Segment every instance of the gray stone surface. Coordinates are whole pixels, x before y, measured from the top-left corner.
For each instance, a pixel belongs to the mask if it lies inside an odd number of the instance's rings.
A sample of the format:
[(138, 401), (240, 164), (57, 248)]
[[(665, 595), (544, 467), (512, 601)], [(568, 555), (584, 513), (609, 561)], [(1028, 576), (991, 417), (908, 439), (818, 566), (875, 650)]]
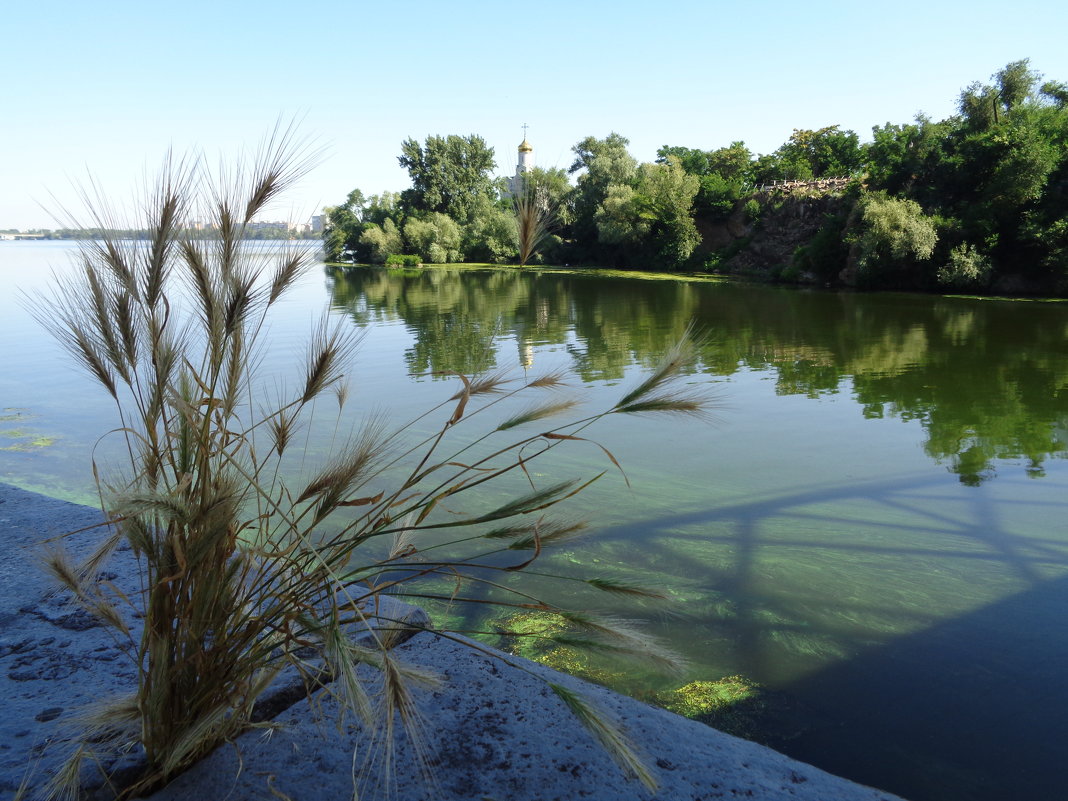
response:
[[(124, 658), (112, 634), (60, 594), (51, 593), (41, 565), (43, 540), (101, 522), (101, 512), (0, 484), (0, 696), (3, 712), (0, 716), (0, 798), (9, 798), (24, 780), (38, 788), (51, 777), (68, 752), (62, 743), (64, 724), (79, 707), (103, 697), (125, 693), (137, 684), (132, 664)], [(102, 536), (100, 528), (67, 538), (66, 543), (74, 553), (85, 552)], [(125, 578), (112, 571), (107, 577), (132, 582), (134, 563), (128, 553), (120, 554), (108, 570), (126, 570)]]
[[(431, 775), (424, 778), (412, 743), (402, 735), (395, 737), (393, 770), (384, 770), (383, 753), (326, 692), (286, 707), (299, 693), (283, 681), (275, 693), (278, 726), (269, 734), (254, 730), (218, 750), (151, 797), (152, 801), (286, 799), (294, 801), (353, 798), (353, 772), (363, 774), (359, 797), (365, 801), (384, 798), (388, 790), (400, 801), (549, 801), (553, 799), (807, 799), (823, 801), (890, 801), (897, 797), (841, 779), (762, 747), (516, 657), (487, 654), (429, 631), (420, 633), (396, 650), (405, 661), (431, 669), (445, 680), (439, 689), (417, 691), (422, 746)], [(61, 726), (80, 704), (133, 687), (134, 671), (107, 633), (46, 592), (40, 573), (31, 566), (40, 539), (99, 521), (99, 512), (0, 485), (0, 701), (0, 798), (10, 797), (24, 777), (38, 790), (62, 757)], [(546, 684), (546, 679), (582, 692), (624, 727), (655, 773), (660, 788), (654, 795), (623, 773)], [(132, 558), (120, 552), (108, 575), (121, 584), (134, 581)], [(76, 547), (88, 547), (98, 534), (90, 532), (72, 540)]]

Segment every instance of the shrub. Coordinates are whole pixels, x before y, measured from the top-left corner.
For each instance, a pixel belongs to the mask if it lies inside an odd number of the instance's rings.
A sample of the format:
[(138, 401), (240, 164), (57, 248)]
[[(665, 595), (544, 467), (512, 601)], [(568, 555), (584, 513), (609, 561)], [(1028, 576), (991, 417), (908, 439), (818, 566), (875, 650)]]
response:
[[(287, 480), (286, 462), (310, 459), (293, 440), (298, 427), (310, 424), (314, 402), (332, 394), (342, 409), (355, 329), (322, 322), (312, 336), (299, 385), (268, 396), (264, 388), (276, 385), (258, 372), (268, 316), (298, 278), (315, 263), (308, 253), (283, 250), (270, 263), (247, 251), (245, 226), (307, 166), (287, 132), (267, 141), (259, 159), (230, 187), (187, 165), (165, 167), (139, 225), (153, 232), (145, 245), (107, 237), (83, 242), (79, 272), (48, 301), (39, 317), (115, 401), (129, 458), (122, 469), (97, 470), (97, 475), (120, 475), (99, 485), (112, 533), (85, 563), (75, 566), (59, 551), (48, 559), (54, 576), (121, 639), (126, 640), (138, 679), (130, 697), (86, 717), (84, 738), (61, 775), (76, 778), (81, 761), (99, 764), (134, 741), (142, 746), (148, 769), (126, 792), (132, 797), (165, 780), (249, 725), (253, 704), (286, 665), (304, 668), (303, 649), (317, 647), (336, 681), (328, 686), (372, 729), (412, 719), (411, 686), (436, 679), (401, 663), (388, 631), (368, 646), (351, 640), (349, 624), (366, 623), (368, 603), (388, 592), (419, 600), (423, 581), (449, 580), (457, 602), (503, 592), (503, 603), (553, 611), (567, 622), (567, 642), (624, 651), (670, 666), (673, 658), (632, 629), (507, 588), (495, 578), (528, 568), (547, 548), (577, 536), (584, 526), (547, 517), (547, 511), (596, 480), (568, 477), (536, 481), (556, 447), (577, 447), (585, 429), (606, 415), (660, 412), (701, 414), (705, 398), (671, 388), (685, 372), (692, 350), (681, 342), (645, 380), (608, 409), (565, 424), (548, 422), (573, 410), (575, 402), (554, 397), (534, 401), (483, 432), (467, 430), (526, 396), (560, 388), (563, 376), (551, 374), (512, 385), (503, 375), (459, 376), (457, 394), (415, 422), (441, 418), (436, 431), (412, 448), (409, 428), (374, 418), (337, 443), (327, 461)], [(125, 540), (138, 556), (143, 590), (130, 600), (94, 579), (107, 556)], [(629, 770), (652, 782), (630, 749), (581, 698), (552, 686), (569, 706), (615, 747), (613, 753)], [(217, 239), (194, 241), (182, 236), (183, 221), (200, 200), (214, 210)], [(384, 691), (375, 705), (355, 669), (361, 663), (380, 667)], [(654, 592), (595, 576), (575, 579), (608, 592), (656, 596)], [(134, 602), (145, 625), (137, 640), (117, 610)], [(183, 303), (175, 297), (178, 282), (187, 287)], [(500, 485), (490, 503), (486, 487)]]
[(359, 244), (368, 251), (369, 259), (372, 263), (384, 263), (389, 256), (398, 253), (403, 250), (403, 239), (400, 230), (393, 219), (386, 218), (381, 225), (369, 222), (359, 238)]
[(972, 245), (966, 243), (955, 247), (951, 250), (946, 264), (938, 267), (937, 276), (939, 283), (945, 286), (956, 288), (973, 288), (985, 285), (989, 277), (991, 266), (990, 260)]
[(406, 267), (416, 267), (421, 266), (422, 262), (418, 255), (412, 255), (392, 254), (385, 259), (385, 266)]

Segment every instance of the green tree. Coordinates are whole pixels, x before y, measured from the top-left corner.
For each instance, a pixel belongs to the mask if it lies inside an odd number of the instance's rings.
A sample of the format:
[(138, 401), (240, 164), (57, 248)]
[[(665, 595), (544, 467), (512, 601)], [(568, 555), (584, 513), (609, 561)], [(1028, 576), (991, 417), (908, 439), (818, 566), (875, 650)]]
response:
[(366, 223), (373, 223), (382, 225), (387, 218), (397, 221), (403, 219), (403, 212), (401, 204), (401, 193), (385, 191), (379, 194), (370, 196), (365, 202), (361, 219)]
[(674, 269), (680, 266), (692, 253), (700, 239), (691, 214), (694, 200), (699, 188), (699, 178), (687, 173), (675, 157), (670, 157), (665, 164), (641, 164), (635, 186), (619, 183), (609, 185), (607, 194), (597, 211), (595, 220), (601, 242), (618, 246), (617, 258), (620, 263), (631, 265), (641, 263), (658, 268)]
[(698, 177), (700, 184), (694, 203), (694, 214), (712, 218), (726, 218), (732, 211), (736, 203), (747, 192), (751, 180), (752, 154), (742, 141), (734, 141), (730, 146), (711, 151), (704, 151), (678, 146), (663, 146), (657, 152), (656, 164), (667, 164), (675, 158), (685, 172)]
[(858, 278), (865, 284), (901, 284), (903, 274), (910, 276), (904, 281), (915, 280), (912, 268), (916, 263), (931, 259), (938, 237), (934, 221), (925, 215), (922, 208), (915, 201), (890, 197), (883, 193), (870, 193), (861, 198), (862, 232), (859, 242)]
[(403, 206), (417, 211), (445, 213), (458, 222), (466, 222), (478, 197), (495, 197), (495, 191), (491, 175), (496, 167), (493, 148), (488, 146), (482, 137), (472, 134), (468, 136), (428, 136), (423, 146), (410, 137), (402, 143), (402, 154), (398, 158), (400, 165), (408, 170), (413, 186), (402, 194)]
[(351, 191), (342, 205), (325, 208), (326, 222), (322, 233), (324, 253), (327, 261), (338, 261), (345, 251), (355, 250), (362, 230), (362, 216), (365, 199), (362, 192), (358, 188)]
[(391, 218), (386, 218), (381, 225), (374, 223), (368, 223), (360, 236), (359, 243), (366, 254), (366, 260), (372, 263), (384, 263), (388, 256), (404, 252), (404, 243), (400, 228)]
[(968, 86), (961, 94), (959, 102), (960, 111), (969, 125), (975, 130), (984, 130), (1005, 120), (1007, 114), (1031, 97), (1040, 78), (1038, 73), (1030, 69), (1028, 59), (1023, 59), (1009, 64), (991, 76), (993, 84), (986, 85), (976, 82)]
[(439, 212), (432, 212), (423, 218), (409, 217), (404, 224), (404, 235), (412, 251), (419, 255), (424, 262), (437, 264), (458, 262), (462, 260), (461, 247), (461, 230), (459, 225), (449, 216)]
[(516, 235), (514, 215), (507, 209), (483, 197), (473, 206), (468, 223), (462, 227), (462, 243), (461, 248), (464, 260), (473, 262), (506, 263), (514, 260), (516, 255)]
[(571, 148), (576, 157), (568, 171), (571, 175), (579, 173), (575, 192), (573, 234), (579, 257), (586, 260), (604, 258), (606, 254), (599, 246), (599, 227), (597, 219), (600, 207), (608, 199), (610, 185), (631, 186), (635, 180), (638, 164), (627, 150), (628, 139), (612, 131), (605, 139), (587, 137)]
[(970, 244), (965, 243), (951, 249), (947, 262), (938, 268), (937, 277), (940, 284), (958, 289), (983, 287), (989, 277), (991, 260)]

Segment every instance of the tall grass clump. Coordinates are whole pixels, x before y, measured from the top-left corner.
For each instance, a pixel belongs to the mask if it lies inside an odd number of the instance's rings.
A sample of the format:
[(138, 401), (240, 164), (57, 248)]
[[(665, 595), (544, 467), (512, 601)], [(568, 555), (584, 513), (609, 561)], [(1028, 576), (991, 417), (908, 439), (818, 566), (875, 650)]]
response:
[(512, 196), (513, 212), (516, 219), (518, 260), (520, 266), (528, 265), (548, 239), (559, 223), (559, 204), (551, 199), (546, 188), (539, 186), (526, 175), (520, 175), (515, 192)]
[[(140, 744), (146, 768), (126, 792), (130, 797), (158, 785), (254, 723), (253, 705), (285, 667), (294, 666), (311, 684), (335, 693), (372, 733), (416, 718), (411, 687), (435, 678), (403, 663), (394, 650), (403, 621), (375, 629), (367, 624), (382, 594), (485, 603), (487, 590), (496, 604), (557, 612), (570, 623), (566, 642), (635, 655), (669, 666), (674, 658), (627, 623), (559, 608), (502, 580), (532, 565), (547, 548), (580, 534), (582, 524), (548, 517), (548, 511), (598, 478), (559, 476), (542, 482), (531, 468), (561, 445), (587, 447), (580, 432), (605, 415), (651, 412), (701, 414), (706, 400), (672, 389), (691, 357), (683, 342), (648, 379), (610, 408), (563, 424), (553, 422), (576, 407), (558, 395), (564, 379), (556, 373), (513, 384), (502, 375), (456, 376), (458, 392), (440, 406), (399, 426), (379, 416), (338, 437), (329, 456), (317, 466), (298, 433), (314, 424), (315, 405), (340, 411), (347, 400), (356, 329), (325, 319), (312, 333), (297, 385), (280, 389), (261, 373), (271, 311), (317, 259), (307, 252), (282, 249), (269, 257), (249, 248), (243, 236), (249, 223), (306, 170), (310, 158), (288, 131), (276, 130), (250, 162), (210, 175), (199, 161), (168, 160), (133, 225), (117, 225), (103, 199), (90, 197), (94, 228), (147, 228), (150, 240), (136, 243), (107, 237), (82, 243), (77, 273), (46, 301), (39, 316), (117, 407), (123, 464), (94, 465), (110, 533), (80, 565), (57, 550), (47, 558), (53, 576), (121, 640), (138, 676), (130, 695), (85, 712), (81, 739), (62, 775), (75, 782), (80, 765)], [(578, 695), (560, 688), (557, 693), (630, 770), (651, 781), (619, 732)], [(141, 583), (137, 595), (96, 579), (105, 560), (125, 542), (138, 559)], [(606, 592), (656, 596), (601, 575), (577, 579)], [(376, 667), (381, 692), (371, 693), (359, 665)], [(208, 220), (209, 237), (187, 226), (192, 218)], [(325, 661), (326, 673), (311, 668), (309, 652)], [(129, 626), (131, 609), (144, 622), (139, 634)], [(527, 396), (535, 398), (508, 414), (506, 405)]]

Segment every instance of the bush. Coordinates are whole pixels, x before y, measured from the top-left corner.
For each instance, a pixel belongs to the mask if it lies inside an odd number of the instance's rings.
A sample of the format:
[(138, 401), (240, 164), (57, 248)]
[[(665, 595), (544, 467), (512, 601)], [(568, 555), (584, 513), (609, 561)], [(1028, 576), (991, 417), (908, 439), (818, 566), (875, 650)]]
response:
[(990, 274), (991, 266), (990, 260), (973, 246), (966, 243), (955, 247), (951, 250), (946, 264), (938, 267), (937, 277), (940, 284), (957, 289), (974, 288), (982, 287), (986, 284)]
[(385, 261), (385, 266), (402, 267), (417, 267), (422, 265), (421, 258), (417, 255), (408, 255), (394, 254), (387, 257)]

